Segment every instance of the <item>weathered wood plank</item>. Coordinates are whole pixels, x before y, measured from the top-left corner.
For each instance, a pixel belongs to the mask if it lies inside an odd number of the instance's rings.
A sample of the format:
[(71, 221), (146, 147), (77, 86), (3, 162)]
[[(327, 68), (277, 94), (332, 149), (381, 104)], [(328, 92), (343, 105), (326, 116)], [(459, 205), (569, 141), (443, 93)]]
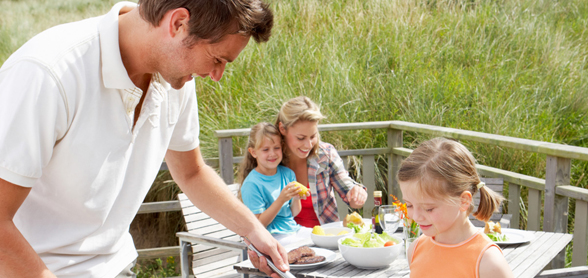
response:
[[(530, 188), (541, 190), (545, 190), (545, 180), (531, 176), (521, 174), (514, 172), (488, 166), (482, 165), (477, 164), (476, 167), (480, 175), (487, 177), (503, 178), (505, 182), (513, 183)], [(412, 149), (402, 148), (394, 148), (392, 151), (393, 154), (401, 156), (406, 157), (412, 153)]]
[[(325, 131), (337, 131), (356, 130), (379, 129), (383, 129), (388, 127), (390, 123), (389, 121), (382, 121), (380, 122), (370, 122), (350, 123), (328, 124), (319, 124), (318, 128), (320, 132)], [(216, 130), (214, 133), (215, 137), (219, 138), (223, 138), (241, 136), (248, 136), (251, 128), (246, 128), (244, 129)]]
[(418, 132), (437, 136), (441, 136), (461, 140), (466, 140), (515, 149), (572, 159), (576, 159), (588, 161), (588, 148), (577, 147), (540, 141), (531, 140), (486, 133), (449, 128), (429, 125), (406, 122), (398, 121), (391, 121), (390, 128), (398, 129), (406, 131)]
[[(546, 159), (546, 183), (544, 199), (544, 221), (543, 226), (545, 231), (554, 232), (565, 232), (567, 225), (567, 198), (564, 200), (557, 196), (555, 190), (557, 186), (564, 185), (569, 185), (570, 181), (571, 165), (571, 160), (566, 158), (547, 156)], [(560, 217), (565, 215), (565, 221)], [(561, 208), (557, 212), (556, 208)], [(564, 211), (560, 211), (563, 207)]]
[(521, 187), (517, 184), (513, 183), (509, 183), (509, 193), (507, 207), (508, 213), (512, 215), (511, 222), (511, 227), (519, 229), (520, 213), (520, 205)]
[(138, 249), (137, 251), (140, 259), (162, 258), (172, 256), (176, 257), (180, 255), (180, 246), (169, 246), (167, 247), (160, 247), (154, 248)]
[(588, 248), (588, 202), (581, 200), (577, 200), (575, 206), (576, 206), (575, 211), (574, 234), (574, 240), (572, 258), (572, 266), (585, 266), (587, 262)]
[(233, 165), (233, 159), (232, 138), (219, 138), (219, 157), (220, 175), (227, 184), (232, 184), (234, 180)]
[(556, 187), (556, 194), (564, 196), (578, 200), (586, 202), (588, 202), (588, 189), (578, 187), (569, 185), (562, 185)]
[[(403, 159), (403, 154), (392, 153), (388, 157), (388, 196), (387, 196), (389, 205), (393, 203), (393, 198), (390, 194), (394, 195), (394, 196), (400, 200), (402, 200), (402, 194), (397, 179), (397, 173), (400, 168), (400, 165)], [(394, 150), (399, 149), (403, 147), (403, 134), (402, 130), (394, 129), (387, 129), (387, 140), (388, 148)]]
[(528, 214), (527, 219), (527, 230), (538, 231), (540, 230), (541, 206), (541, 195), (542, 191), (534, 189), (529, 189), (528, 194), (528, 206), (527, 210)]
[(163, 201), (159, 202), (147, 202), (142, 204), (137, 213), (138, 214), (154, 213), (159, 212), (181, 211), (181, 207), (179, 201)]
[(371, 212), (374, 206), (374, 201), (370, 201), (374, 199), (373, 193), (376, 189), (375, 180), (375, 160), (374, 156), (371, 155), (367, 156), (363, 156), (362, 166), (363, 178), (363, 182), (364, 186), (366, 186), (368, 194), (368, 198), (365, 203), (363, 207), (363, 218), (371, 218)]
[(539, 275), (535, 276), (535, 278), (559, 278), (563, 277), (570, 278), (584, 278), (588, 277), (588, 266), (583, 265), (585, 266), (579, 266), (567, 268), (554, 269), (542, 271)]

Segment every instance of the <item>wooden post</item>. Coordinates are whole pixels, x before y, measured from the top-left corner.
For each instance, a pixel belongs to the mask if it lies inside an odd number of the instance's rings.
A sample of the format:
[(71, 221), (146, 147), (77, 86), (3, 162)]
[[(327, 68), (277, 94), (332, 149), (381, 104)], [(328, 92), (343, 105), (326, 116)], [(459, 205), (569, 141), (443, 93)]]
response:
[(376, 189), (375, 182), (375, 157), (372, 155), (364, 155), (362, 160), (363, 184), (366, 188), (368, 193), (368, 198), (365, 203), (363, 207), (363, 218), (371, 218), (371, 212), (374, 206), (374, 198), (373, 193)]
[(556, 195), (555, 190), (558, 185), (569, 185), (570, 181), (571, 167), (571, 160), (567, 158), (561, 158), (547, 155), (546, 160), (546, 168), (544, 212), (544, 217), (543, 230), (549, 232), (567, 232), (567, 220), (568, 198)]
[(180, 239), (180, 252), (181, 278), (188, 278), (191, 271), (191, 262), (189, 258), (189, 255), (191, 251), (191, 244), (188, 242), (184, 241)]
[(540, 231), (541, 207), (541, 191), (535, 189), (529, 188), (528, 193), (528, 202), (527, 213), (528, 211), (527, 220), (527, 230)]
[(576, 200), (575, 218), (574, 229), (573, 244), (572, 263), (572, 267), (577, 266), (585, 266), (587, 262), (586, 254), (588, 253), (588, 220), (586, 216), (588, 213), (588, 202), (580, 200)]
[[(556, 157), (548, 155), (546, 158), (546, 168), (544, 212), (544, 224), (543, 222), (544, 231), (567, 233), (568, 209), (568, 198), (563, 196), (557, 195), (555, 191), (556, 187), (560, 185), (569, 185), (571, 172), (571, 159)], [(565, 250), (562, 250), (553, 260), (551, 264), (551, 268), (563, 268), (565, 264)]]
[(219, 163), (220, 175), (226, 184), (234, 184), (233, 161), (232, 137), (227, 138), (219, 138)]
[(520, 193), (521, 189), (520, 185), (515, 184), (513, 183), (509, 183), (509, 196), (507, 205), (508, 213), (512, 215), (510, 226), (512, 228), (518, 229), (519, 227), (520, 213)]
[(387, 196), (389, 205), (394, 201), (390, 195), (392, 194), (402, 201), (402, 196), (399, 185), (397, 181), (397, 173), (400, 167), (403, 157), (399, 155), (393, 154), (393, 148), (402, 147), (403, 145), (403, 134), (402, 130), (394, 129), (387, 129), (387, 134), (388, 148), (390, 149), (390, 153), (388, 159), (388, 196)]

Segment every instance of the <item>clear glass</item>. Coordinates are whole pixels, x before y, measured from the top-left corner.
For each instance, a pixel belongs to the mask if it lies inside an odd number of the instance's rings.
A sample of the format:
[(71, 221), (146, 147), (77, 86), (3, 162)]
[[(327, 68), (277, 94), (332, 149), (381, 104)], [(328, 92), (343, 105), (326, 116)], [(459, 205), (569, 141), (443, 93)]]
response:
[(398, 228), (400, 224), (400, 213), (398, 210), (396, 205), (383, 205), (379, 207), (379, 221), (382, 228), (386, 233), (390, 234), (395, 233)]
[(419, 226), (417, 223), (410, 219), (406, 218), (404, 218), (402, 222), (403, 222), (403, 233), (405, 241), (405, 254), (408, 259), (408, 251), (411, 244), (421, 235), (421, 231)]

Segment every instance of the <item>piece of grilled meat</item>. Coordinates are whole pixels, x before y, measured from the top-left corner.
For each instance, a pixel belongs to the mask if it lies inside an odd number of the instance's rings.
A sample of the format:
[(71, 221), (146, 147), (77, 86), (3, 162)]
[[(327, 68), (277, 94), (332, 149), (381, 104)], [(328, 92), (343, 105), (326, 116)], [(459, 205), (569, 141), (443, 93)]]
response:
[(315, 253), (312, 249), (307, 246), (303, 246), (292, 250), (288, 252), (288, 260), (290, 264), (294, 264), (295, 263), (300, 259), (304, 257), (311, 257), (315, 255)]
[(290, 264), (309, 264), (321, 262), (325, 260), (325, 256), (315, 256), (315, 252), (310, 248), (307, 246), (303, 246), (298, 248), (297, 248), (288, 252), (288, 260)]
[(297, 260), (295, 264), (309, 264), (321, 262), (325, 260), (325, 257), (323, 256), (310, 256), (308, 257), (303, 257)]

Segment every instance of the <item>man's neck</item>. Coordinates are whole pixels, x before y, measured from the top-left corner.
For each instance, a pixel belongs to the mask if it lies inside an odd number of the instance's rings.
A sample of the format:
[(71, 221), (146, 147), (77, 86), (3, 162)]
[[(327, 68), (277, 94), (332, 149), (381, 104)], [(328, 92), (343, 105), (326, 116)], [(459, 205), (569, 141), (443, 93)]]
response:
[(119, 18), (119, 47), (123, 64), (132, 82), (139, 88), (145, 92), (150, 84), (152, 75), (148, 66), (149, 62), (148, 50), (149, 46), (149, 37), (152, 30), (148, 22), (144, 21), (140, 16), (137, 8), (130, 10), (122, 9)]

